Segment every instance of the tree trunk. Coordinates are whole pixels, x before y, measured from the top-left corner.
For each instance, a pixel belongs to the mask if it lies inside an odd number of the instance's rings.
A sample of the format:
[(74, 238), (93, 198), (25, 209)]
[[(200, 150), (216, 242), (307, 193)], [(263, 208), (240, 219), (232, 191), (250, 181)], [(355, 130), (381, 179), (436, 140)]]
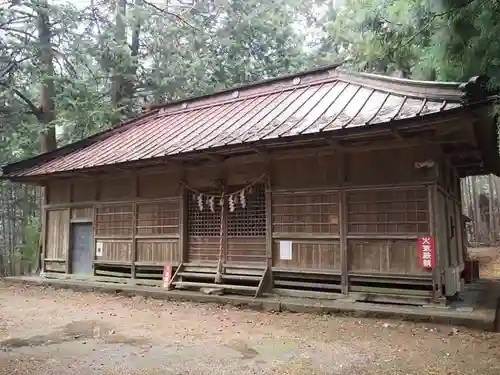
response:
[(13, 253), (14, 255), (15, 244), (13, 243), (14, 231), (13, 221), (12, 208), (13, 204), (12, 191), (12, 187), (9, 183), (8, 188), (8, 197), (7, 210), (8, 232), (8, 249), (9, 255), (8, 260), (9, 268), (8, 275), (12, 277), (15, 273), (15, 265), (14, 258)]
[(134, 12), (136, 13), (135, 21), (132, 30), (132, 38), (130, 48), (131, 52), (131, 64), (127, 70), (127, 75), (125, 81), (124, 94), (129, 105), (129, 108), (135, 94), (136, 80), (138, 57), (140, 45), (141, 19), (139, 18), (140, 14), (140, 8), (142, 5), (142, 0), (135, 0), (134, 8)]
[[(39, 43), (39, 57), (40, 71), (44, 74), (44, 78), (41, 83), (40, 92), (40, 110), (39, 119), (41, 127), (40, 138), (40, 147), (42, 153), (49, 152), (56, 149), (57, 145), (55, 127), (51, 124), (55, 118), (55, 106), (54, 99), (55, 95), (54, 80), (54, 67), (51, 36), (51, 28), (49, 16), (49, 6), (47, 0), (42, 0), (37, 9), (37, 27)], [(36, 272), (40, 271), (43, 245), (42, 240), (44, 236), (41, 235), (36, 258)], [(42, 233), (46, 230), (44, 221), (43, 204), (46, 190), (42, 187), (41, 194), (40, 212), (42, 227)]]
[[(141, 25), (140, 16), (140, 8), (142, 5), (142, 0), (135, 0), (134, 4), (133, 11), (137, 13), (134, 18), (134, 23), (132, 27), (131, 43), (128, 46), (127, 39), (127, 32), (126, 15), (128, 10), (126, 0), (116, 0), (115, 31), (115, 40), (120, 52), (119, 56), (119, 63), (115, 63), (111, 68), (112, 76), (112, 81), (111, 98), (114, 106), (118, 111), (119, 115), (115, 120), (116, 124), (131, 114), (133, 109), (132, 103), (135, 93), (136, 87), (137, 59), (139, 54)], [(130, 55), (127, 54), (130, 50)]]
[[(499, 200), (500, 192), (500, 180), (497, 176), (493, 176), (494, 194), (495, 199), (494, 200), (493, 204), (494, 204), (493, 210), (495, 214), (493, 219), (494, 219), (495, 234), (496, 234), (500, 231), (499, 224), (499, 219), (497, 214), (500, 212)], [(497, 241), (498, 239), (496, 235)]]
[[(119, 111), (122, 115), (124, 112), (123, 104), (125, 82), (124, 75), (125, 71), (124, 70), (122, 58), (123, 49), (127, 42), (126, 37), (126, 26), (125, 22), (127, 6), (126, 0), (116, 0), (115, 29), (115, 40), (120, 52), (121, 52), (118, 56), (118, 61), (116, 61), (111, 68), (112, 74), (112, 81), (111, 96), (112, 102), (115, 108), (120, 109)], [(116, 120), (119, 122), (120, 118)]]
[(468, 205), (468, 216), (471, 221), (470, 225), (469, 223), (470, 240), (471, 244), (476, 242), (477, 234), (475, 233), (474, 216), (474, 203), (472, 187), (472, 177), (468, 177), (465, 179), (466, 187), (466, 193)]
[(55, 117), (55, 108), (54, 99), (55, 95), (54, 80), (54, 67), (51, 37), (51, 28), (49, 16), (49, 8), (47, 0), (43, 0), (37, 9), (37, 26), (39, 41), (39, 63), (44, 78), (41, 83), (40, 94), (40, 112), (39, 119), (42, 125), (40, 144), (42, 152), (49, 152), (57, 148), (55, 128), (51, 124)]
[(492, 245), (493, 246), (496, 242), (496, 235), (495, 230), (493, 206), (494, 202), (493, 185), (493, 179), (491, 174), (489, 174), (488, 179), (489, 201), (488, 200), (489, 206), (489, 214), (488, 218), (489, 218), (490, 245)]
[(6, 211), (7, 205), (6, 191), (7, 187), (6, 186), (6, 181), (1, 184), (2, 189), (1, 190), (1, 204), (2, 210), (0, 211), (1, 219), (0, 221), (1, 223), (0, 252), (0, 277), (6, 276), (7, 270), (7, 215)]

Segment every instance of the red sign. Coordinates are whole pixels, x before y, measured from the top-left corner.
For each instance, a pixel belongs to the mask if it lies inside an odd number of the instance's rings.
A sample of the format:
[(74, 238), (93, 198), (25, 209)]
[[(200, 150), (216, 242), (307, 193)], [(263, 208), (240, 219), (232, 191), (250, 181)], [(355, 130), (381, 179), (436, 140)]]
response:
[(172, 266), (170, 265), (164, 265), (163, 276), (163, 287), (167, 289), (169, 289), (172, 276)]
[(418, 247), (419, 263), (421, 268), (430, 269), (435, 269), (435, 241), (434, 237), (429, 235), (430, 236), (418, 237)]

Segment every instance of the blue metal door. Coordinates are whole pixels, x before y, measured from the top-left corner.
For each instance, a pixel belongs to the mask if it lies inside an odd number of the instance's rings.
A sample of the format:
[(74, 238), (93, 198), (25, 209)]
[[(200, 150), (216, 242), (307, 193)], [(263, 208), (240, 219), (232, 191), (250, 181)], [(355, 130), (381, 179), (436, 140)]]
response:
[(72, 226), (72, 274), (93, 274), (92, 262), (93, 254), (93, 236), (92, 223), (74, 223)]

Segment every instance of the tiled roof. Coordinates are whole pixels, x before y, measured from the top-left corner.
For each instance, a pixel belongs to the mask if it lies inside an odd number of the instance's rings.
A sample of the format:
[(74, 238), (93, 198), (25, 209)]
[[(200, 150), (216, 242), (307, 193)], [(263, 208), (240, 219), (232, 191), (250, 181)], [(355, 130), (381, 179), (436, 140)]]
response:
[(463, 85), (456, 83), (442, 83), (415, 81), (364, 74), (348, 74), (333, 68), (325, 69), (310, 73), (286, 77), (210, 95), (178, 102), (155, 108), (139, 118), (129, 121), (121, 126), (41, 157), (28, 165), (23, 162), (4, 167), (4, 173), (10, 176), (35, 176), (163, 157), (282, 138), (363, 127), (424, 116), (465, 106)]

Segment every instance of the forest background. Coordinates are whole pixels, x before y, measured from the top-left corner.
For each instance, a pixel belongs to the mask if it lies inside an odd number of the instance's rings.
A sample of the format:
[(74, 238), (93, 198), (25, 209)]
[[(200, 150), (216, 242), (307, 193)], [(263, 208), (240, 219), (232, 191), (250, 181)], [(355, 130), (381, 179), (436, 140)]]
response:
[[(323, 65), (342, 62), (344, 68), (414, 79), (456, 81), (465, 81), (478, 73), (500, 78), (500, 0), (128, 0), (0, 0), (0, 165), (49, 151), (118, 124), (123, 120), (138, 115), (144, 105), (160, 103)], [(0, 182), (0, 276), (30, 272), (36, 269), (40, 232), (40, 190), (29, 186)], [(500, 240), (500, 179), (492, 176), (481, 176), (462, 180), (464, 213), (474, 220), (468, 232), (471, 244), (497, 245)]]

